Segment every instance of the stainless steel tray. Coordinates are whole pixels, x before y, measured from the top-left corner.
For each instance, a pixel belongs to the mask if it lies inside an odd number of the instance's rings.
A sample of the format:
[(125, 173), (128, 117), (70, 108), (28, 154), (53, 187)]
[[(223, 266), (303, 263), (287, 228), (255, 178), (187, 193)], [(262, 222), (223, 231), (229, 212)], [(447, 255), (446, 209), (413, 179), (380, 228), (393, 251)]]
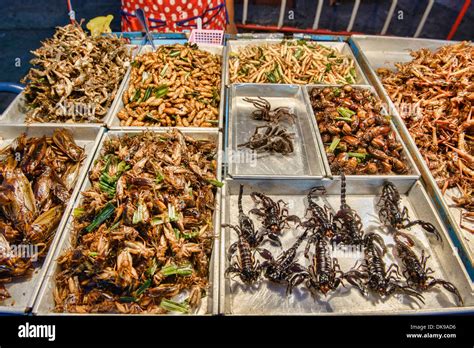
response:
[[(0, 127), (3, 123), (8, 124), (25, 124), (26, 114), (28, 110), (25, 101), (24, 91), (16, 97), (0, 117)], [(130, 73), (130, 67), (128, 67), (124, 76), (117, 90), (114, 98), (106, 114), (101, 122), (91, 123), (75, 123), (43, 122), (45, 123), (37, 122), (33, 122), (29, 124), (36, 125), (56, 126), (63, 125), (73, 126), (80, 125), (89, 125), (94, 127), (104, 125), (112, 112), (121, 94)], [(139, 50), (139, 46), (133, 45), (126, 45), (131, 52), (133, 58)]]
[[(225, 74), (225, 83), (227, 86), (231, 84), (228, 66), (229, 64), (229, 58), (231, 53), (237, 53), (240, 49), (244, 47), (253, 45), (270, 44), (277, 44), (282, 42), (284, 40), (278, 39), (273, 38), (271, 39), (255, 39), (245, 40), (247, 39), (229, 40), (227, 42), (227, 47), (225, 59), (225, 65), (226, 69)], [(367, 78), (365, 77), (364, 73), (359, 64), (350, 47), (346, 42), (326, 41), (312, 41), (324, 46), (332, 48), (343, 54), (344, 54), (352, 58), (354, 61), (357, 76), (356, 80), (356, 84), (368, 84)]]
[[(229, 175), (233, 177), (274, 178), (281, 178), (310, 177), (321, 178), (326, 175), (326, 169), (319, 150), (320, 138), (313, 131), (311, 116), (308, 106), (304, 99), (302, 87), (297, 85), (259, 84), (232, 84), (229, 88), (229, 120), (227, 152), (227, 160), (229, 167)], [(255, 109), (253, 105), (242, 100), (243, 98), (261, 96), (271, 103), (272, 109), (283, 106), (289, 107), (296, 115), (296, 121), (293, 125), (286, 120), (282, 120), (282, 124), (291, 132), (295, 134), (293, 142), (295, 151), (289, 155), (261, 153), (257, 154), (247, 148), (239, 148), (238, 144), (247, 142), (257, 126), (264, 126), (266, 122), (253, 120), (250, 113)]]
[[(225, 89), (224, 78), (226, 71), (226, 66), (224, 63), (224, 58), (225, 46), (219, 46), (204, 44), (198, 44), (199, 48), (208, 52), (222, 56), (222, 63), (220, 93), (219, 115), (217, 127), (175, 127), (181, 130), (190, 129), (188, 130), (197, 129), (222, 129), (223, 125), (225, 97)], [(113, 109), (106, 119), (106, 123), (109, 129), (116, 130), (121, 130), (138, 129), (143, 127), (132, 126), (128, 127), (120, 125), (120, 121), (117, 115), (124, 106), (122, 98), (123, 94), (128, 88), (130, 77), (130, 73), (128, 73), (126, 78), (124, 81), (124, 86), (121, 90)], [(142, 46), (138, 54), (144, 54), (153, 51), (151, 45)], [(166, 128), (164, 127), (157, 127), (149, 126), (148, 129), (155, 129)]]
[[(37, 268), (34, 269), (31, 277), (19, 279), (5, 285), (11, 296), (12, 297), (0, 303), (0, 313), (24, 313), (29, 311), (33, 306), (34, 300), (40, 288), (42, 280), (46, 271), (49, 259), (54, 252), (60, 239), (75, 198), (79, 191), (79, 184), (77, 184), (66, 207), (46, 257)], [(96, 147), (102, 136), (104, 128), (97, 126), (93, 127), (89, 126), (62, 126), (71, 131), (77, 144), (85, 148), (85, 152), (87, 156), (82, 165), (77, 182), (80, 183), (87, 173), (87, 169), (92, 160)], [(27, 136), (39, 137), (44, 135), (51, 136), (57, 127), (42, 124), (36, 126), (14, 125), (0, 125), (0, 148), (3, 148), (9, 144), (18, 136), (25, 132)]]
[[(71, 246), (73, 219), (72, 215), (69, 215), (67, 220), (60, 240), (54, 253), (48, 259), (47, 270), (45, 273), (42, 285), (35, 302), (32, 313), (35, 315), (79, 315), (75, 313), (58, 313), (54, 312), (55, 304), (53, 294), (55, 286), (55, 277), (58, 270), (58, 265), (56, 261), (61, 254)], [(215, 236), (210, 263), (209, 282), (210, 286), (208, 295), (202, 299), (201, 307), (196, 314), (204, 315), (207, 314), (217, 314), (218, 308), (219, 255), (220, 235), (221, 197), (221, 189), (218, 187), (215, 199), (215, 210), (213, 219)], [(222, 134), (215, 129), (211, 131), (202, 129), (198, 130), (183, 129), (183, 133), (198, 139), (208, 139), (215, 140), (218, 146), (217, 171), (217, 180), (221, 181), (221, 168), (222, 159), (221, 154)], [(95, 161), (100, 155), (104, 141), (114, 136), (120, 136), (126, 134), (138, 134), (147, 129), (142, 128), (124, 131), (109, 131), (105, 133), (97, 147), (93, 160)], [(81, 185), (78, 185), (78, 189), (81, 193), (90, 187), (90, 182), (86, 173), (83, 178)], [(78, 207), (82, 201), (81, 195), (78, 195), (71, 209)], [(162, 133), (168, 132), (169, 128), (162, 128), (153, 132)], [(111, 315), (109, 314), (87, 314), (90, 315)], [(94, 162), (90, 161), (88, 171)]]
[[(395, 68), (394, 63), (411, 61), (410, 51), (425, 48), (435, 50), (445, 45), (457, 43), (452, 41), (388, 37), (381, 38), (374, 36), (354, 35), (351, 39), (358, 55), (361, 66), (364, 70), (380, 96), (388, 106), (390, 113), (394, 116), (393, 120), (419, 169), (427, 187), (427, 191), (433, 199), (445, 223), (452, 232), (452, 236), (459, 241), (461, 256), (470, 270), (471, 277), (474, 281), (474, 235), (460, 227), (460, 221), (461, 209), (454, 207), (454, 203), (449, 196), (460, 194), (457, 189), (448, 190), (446, 195), (442, 194), (410, 134), (391, 99), (385, 90), (381, 81), (376, 74), (376, 69), (383, 67), (393, 70)], [(474, 224), (469, 227), (474, 228)]]
[[(474, 310), (473, 287), (467, 274), (429, 198), (420, 182), (416, 182), (410, 187), (405, 186), (403, 182), (392, 180), (399, 188), (402, 198), (402, 204), (407, 206), (410, 217), (414, 219), (419, 218), (433, 223), (441, 233), (442, 244), (432, 237), (428, 237), (419, 227), (412, 227), (409, 233), (416, 238), (418, 254), (421, 246), (431, 256), (427, 262), (435, 271), (435, 275), (452, 282), (460, 291), (466, 307), (457, 307), (451, 293), (438, 289), (424, 293), (425, 303), (411, 301), (405, 296), (395, 296), (383, 301), (376, 297), (363, 298), (357, 289), (348, 284), (325, 297), (320, 295), (315, 300), (304, 287), (295, 288), (292, 295), (285, 296), (286, 287), (271, 283), (262, 278), (260, 285), (250, 289), (246, 288), (236, 276), (234, 281), (225, 276), (225, 270), (228, 266), (227, 251), (230, 244), (236, 240), (236, 234), (226, 227), (222, 232), (221, 255), (221, 270), (220, 311), (225, 314), (248, 315), (302, 315), (307, 314), (330, 315), (359, 315), (445, 313), (456, 313)], [(340, 180), (233, 180), (229, 179), (224, 182), (222, 223), (238, 224), (238, 196), (239, 184), (244, 184), (243, 208), (246, 213), (255, 206), (249, 195), (252, 191), (262, 192), (275, 199), (282, 199), (289, 204), (289, 213), (303, 216), (306, 208), (306, 194), (311, 187), (324, 185), (329, 193), (327, 201), (336, 211), (340, 204)], [(388, 248), (387, 263), (393, 262), (393, 238), (378, 229), (380, 225), (375, 207), (381, 189), (380, 185), (360, 185), (360, 181), (347, 178), (348, 204), (357, 211), (363, 220), (364, 230), (376, 232), (383, 236)], [(303, 230), (296, 231), (293, 227), (283, 232), (282, 242), (285, 249), (290, 247)], [(337, 256), (343, 271), (348, 271), (358, 259), (357, 254)], [(309, 262), (303, 257), (304, 243), (298, 250), (298, 259), (301, 264), (307, 266)], [(269, 249), (276, 257), (282, 251), (266, 243), (262, 247)]]
[[(412, 184), (419, 179), (420, 175), (416, 165), (393, 122), (391, 122), (391, 126), (395, 133), (398, 141), (402, 144), (403, 148), (402, 154), (409, 169), (408, 174), (404, 175), (385, 175), (381, 174), (375, 175), (348, 175), (345, 177), (370, 177), (370, 180), (377, 180), (381, 181), (386, 180), (404, 180), (411, 184)], [(310, 106), (308, 107), (314, 127), (319, 139), (321, 138), (316, 118), (312, 108), (309, 93), (314, 88), (325, 88), (329, 86), (327, 85), (307, 85), (303, 86), (304, 90), (305, 101)], [(321, 155), (327, 168), (328, 177), (332, 178), (332, 177), (340, 179), (340, 175), (334, 175), (332, 174), (325, 150), (324, 145), (321, 139), (321, 147), (320, 145)], [(358, 85), (354, 85), (353, 88), (368, 89), (375, 95), (377, 94), (372, 86)], [(331, 87), (342, 87), (342, 85), (329, 85)], [(388, 114), (384, 108), (381, 113), (388, 115)]]

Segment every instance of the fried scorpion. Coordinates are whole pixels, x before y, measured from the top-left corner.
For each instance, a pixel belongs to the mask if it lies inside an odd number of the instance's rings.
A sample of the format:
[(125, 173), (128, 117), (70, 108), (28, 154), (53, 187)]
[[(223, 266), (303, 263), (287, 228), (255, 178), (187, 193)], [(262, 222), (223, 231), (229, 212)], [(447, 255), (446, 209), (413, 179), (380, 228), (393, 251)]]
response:
[(269, 197), (262, 193), (256, 192), (252, 192), (251, 197), (256, 204), (262, 207), (250, 210), (251, 213), (263, 218), (263, 224), (264, 232), (268, 237), (271, 240), (281, 246), (281, 242), (279, 236), (285, 227), (289, 226), (288, 221), (299, 223), (300, 221), (296, 215), (288, 215), (288, 210), (286, 207), (287, 204), (282, 200), (276, 202)]
[(422, 292), (428, 291), (435, 286), (440, 285), (445, 289), (455, 295), (461, 305), (463, 305), (462, 297), (456, 287), (451, 283), (447, 281), (433, 277), (432, 274), (435, 272), (429, 267), (427, 267), (427, 261), (430, 256), (425, 256), (425, 251), (421, 250), (421, 258), (419, 258), (411, 248), (414, 244), (413, 240), (405, 235), (407, 243), (402, 241), (399, 236), (395, 236), (396, 246), (396, 252), (402, 261), (404, 268), (402, 273), (406, 280), (409, 287), (415, 290)]
[[(308, 230), (306, 230), (296, 241), (290, 248), (284, 251), (275, 259), (269, 251), (265, 249), (260, 252), (260, 254), (265, 260), (262, 265), (265, 277), (270, 280), (277, 283), (288, 283), (295, 273), (300, 273), (305, 271), (304, 267), (295, 261), (298, 247), (300, 246), (304, 239), (306, 239)], [(289, 285), (286, 292), (290, 291)]]
[(396, 293), (402, 293), (416, 298), (424, 304), (424, 298), (419, 292), (412, 289), (408, 286), (401, 285), (400, 280), (399, 267), (392, 263), (387, 269), (383, 257), (386, 251), (386, 248), (382, 238), (378, 235), (374, 233), (368, 233), (364, 239), (364, 252), (365, 256), (362, 264), (346, 273), (344, 278), (351, 284), (359, 289), (359, 290), (365, 297), (370, 291), (384, 298)]
[(344, 173), (341, 173), (341, 203), (340, 210), (335, 214), (334, 219), (337, 227), (336, 231), (337, 231), (336, 235), (332, 237), (331, 242), (337, 244), (342, 243), (348, 245), (359, 245), (363, 243), (364, 234), (362, 222), (360, 217), (355, 210), (354, 210), (346, 203), (346, 181)]
[(306, 287), (314, 294), (319, 292), (325, 295), (330, 291), (336, 290), (342, 283), (344, 276), (336, 258), (330, 258), (328, 247), (324, 237), (320, 235), (315, 235), (315, 252), (313, 256), (311, 264), (306, 272), (295, 274), (290, 280), (289, 287), (289, 291), (291, 294), (292, 289), (306, 280)]
[(242, 235), (239, 235), (238, 241), (230, 251), (228, 257), (229, 261), (238, 249), (237, 261), (233, 262), (226, 270), (226, 274), (234, 274), (238, 275), (242, 282), (249, 285), (253, 284), (259, 280), (262, 271), (262, 267), (259, 262), (259, 261), (255, 259), (255, 255), (252, 252), (249, 244)]
[(386, 227), (390, 227), (394, 229), (398, 232), (399, 229), (406, 229), (419, 224), (425, 231), (434, 235), (438, 241), (442, 239), (439, 232), (433, 224), (422, 220), (410, 220), (407, 207), (400, 208), (401, 198), (399, 193), (394, 184), (390, 182), (386, 182), (383, 187), (381, 196), (377, 205), (379, 209), (379, 219)]
[[(222, 227), (227, 227), (231, 228), (236, 231), (238, 235), (245, 239), (247, 241), (251, 248), (255, 248), (259, 246), (262, 242), (264, 238), (265, 234), (256, 232), (252, 219), (244, 213), (242, 205), (243, 185), (240, 185), (238, 202), (239, 216), (239, 226), (231, 225), (227, 224), (223, 224)], [(240, 242), (236, 241), (230, 248), (233, 249)]]
[(330, 207), (326, 205), (322, 207), (314, 200), (314, 196), (318, 197), (327, 193), (324, 187), (320, 186), (321, 187), (313, 187), (307, 195), (308, 207), (305, 215), (310, 217), (305, 221), (300, 224), (306, 228), (312, 228), (316, 233), (320, 233), (329, 238), (331, 238), (334, 236), (336, 229), (334, 222), (334, 217)]

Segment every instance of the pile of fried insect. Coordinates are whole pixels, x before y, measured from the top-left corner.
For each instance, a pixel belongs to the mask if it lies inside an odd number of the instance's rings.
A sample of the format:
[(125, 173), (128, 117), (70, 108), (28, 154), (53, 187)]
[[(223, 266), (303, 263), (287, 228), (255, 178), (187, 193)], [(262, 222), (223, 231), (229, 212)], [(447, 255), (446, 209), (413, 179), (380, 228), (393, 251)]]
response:
[[(262, 222), (262, 229), (256, 229), (253, 220), (243, 211), (242, 204), (243, 187), (241, 184), (238, 202), (239, 214), (239, 225), (222, 225), (237, 232), (238, 240), (230, 246), (227, 254), (230, 265), (226, 271), (226, 275), (238, 276), (244, 284), (253, 285), (260, 281), (262, 273), (269, 281), (287, 286), (287, 294), (291, 293), (292, 289), (302, 284), (315, 296), (319, 294), (324, 296), (341, 286), (345, 287), (345, 281), (354, 286), (366, 297), (371, 293), (384, 299), (396, 294), (403, 294), (424, 303), (423, 293), (436, 286), (440, 286), (455, 295), (458, 305), (463, 305), (462, 297), (453, 283), (433, 277), (434, 271), (428, 265), (429, 256), (422, 249), (420, 255), (414, 249), (415, 241), (404, 231), (417, 224), (441, 242), (441, 237), (435, 226), (428, 222), (420, 220), (410, 220), (407, 208), (401, 206), (401, 197), (395, 186), (390, 182), (385, 183), (377, 205), (380, 220), (389, 233), (393, 233), (395, 243), (394, 254), (400, 261), (400, 266), (394, 263), (387, 265), (383, 259), (387, 251), (383, 238), (375, 232), (365, 233), (360, 216), (346, 203), (346, 185), (344, 173), (341, 178), (341, 202), (339, 210), (335, 214), (327, 204), (318, 204), (318, 200), (323, 198), (326, 193), (324, 187), (314, 187), (307, 195), (308, 206), (304, 219), (289, 214), (286, 203), (282, 200), (276, 202), (265, 194), (253, 191), (250, 195), (257, 206), (248, 213), (256, 215)], [(335, 246), (341, 244), (362, 247), (364, 256), (362, 263), (346, 272), (341, 271), (337, 258), (331, 257), (328, 242)], [(283, 251), (275, 258), (270, 251), (261, 246), (267, 241), (281, 245), (279, 236), (290, 223), (304, 230), (289, 249)], [(297, 262), (297, 251), (306, 239), (304, 255), (308, 259), (311, 246), (315, 247), (310, 266), (306, 268)], [(263, 259), (262, 264), (256, 257), (256, 253)]]
[(266, 125), (258, 126), (247, 142), (238, 145), (238, 147), (246, 147), (259, 153), (265, 152), (270, 153), (278, 153), (286, 155), (294, 152), (294, 147), (293, 143), (294, 133), (289, 133), (287, 128), (281, 125), (281, 121), (286, 118), (290, 123), (294, 123), (296, 116), (288, 107), (278, 107), (272, 110), (270, 102), (260, 96), (256, 98), (243, 98), (244, 101), (252, 104), (256, 109), (251, 113), (251, 117), (255, 120), (262, 121), (267, 121)]

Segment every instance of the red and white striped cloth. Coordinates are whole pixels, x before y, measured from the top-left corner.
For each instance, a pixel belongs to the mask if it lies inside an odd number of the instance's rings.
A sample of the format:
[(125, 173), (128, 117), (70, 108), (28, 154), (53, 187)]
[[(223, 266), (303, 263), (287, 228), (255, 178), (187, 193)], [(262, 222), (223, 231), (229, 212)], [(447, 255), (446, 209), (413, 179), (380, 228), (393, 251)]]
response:
[(122, 30), (127, 32), (132, 31), (142, 31), (141, 25), (135, 15), (135, 10), (141, 7), (144, 11), (151, 31), (160, 32), (179, 32), (196, 28), (196, 20), (199, 16), (202, 20), (202, 29), (225, 30), (227, 22), (227, 16), (225, 6), (225, 0), (122, 0)]

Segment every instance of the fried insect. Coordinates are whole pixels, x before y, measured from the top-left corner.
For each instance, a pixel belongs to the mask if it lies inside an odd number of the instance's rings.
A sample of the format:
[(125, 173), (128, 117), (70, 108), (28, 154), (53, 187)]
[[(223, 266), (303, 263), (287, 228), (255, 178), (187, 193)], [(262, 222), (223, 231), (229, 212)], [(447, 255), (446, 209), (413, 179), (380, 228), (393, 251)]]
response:
[[(232, 225), (226, 224), (222, 224), (222, 227), (229, 227), (236, 231), (238, 235), (245, 239), (248, 243), (251, 248), (257, 248), (262, 242), (265, 236), (265, 233), (260, 233), (256, 231), (252, 220), (249, 216), (244, 213), (242, 205), (243, 185), (240, 185), (238, 202), (239, 216), (239, 226)], [(236, 248), (239, 241), (238, 241), (231, 245), (229, 250), (229, 254), (232, 254), (232, 250)]]
[(262, 265), (264, 272), (264, 276), (271, 281), (278, 283), (288, 284), (287, 292), (291, 292), (290, 285), (290, 281), (295, 275), (306, 271), (306, 269), (296, 261), (297, 249), (306, 238), (308, 233), (307, 229), (296, 241), (290, 248), (284, 251), (275, 259), (271, 253), (267, 250), (263, 250), (259, 253), (265, 260)]
[[(61, 254), (58, 260), (59, 270), (55, 278), (55, 295), (56, 311), (80, 313), (166, 313), (171, 311), (187, 313), (198, 309), (201, 297), (205, 296), (208, 286), (210, 257), (213, 244), (213, 217), (216, 187), (222, 185), (216, 179), (216, 143), (211, 140), (196, 139), (185, 135), (175, 129), (166, 133), (143, 132), (138, 134), (107, 137), (99, 157), (89, 172), (90, 188), (81, 193), (83, 197), (81, 203), (74, 211), (72, 247)], [(177, 302), (177, 298), (186, 298), (185, 302)]]
[(364, 233), (361, 219), (357, 212), (348, 205), (346, 201), (346, 183), (345, 174), (341, 172), (341, 205), (339, 210), (334, 217), (334, 223), (336, 226), (336, 234), (331, 238), (331, 242), (337, 244), (342, 243), (348, 245), (359, 245), (363, 243), (364, 239)]
[(304, 222), (300, 223), (303, 227), (311, 229), (315, 233), (320, 234), (329, 238), (333, 237), (337, 230), (334, 220), (334, 215), (330, 207), (329, 208), (326, 204), (322, 207), (315, 201), (314, 196), (318, 197), (326, 195), (325, 187), (313, 187), (307, 195), (308, 207), (305, 214), (307, 218)]
[(364, 260), (362, 264), (346, 273), (344, 279), (354, 286), (366, 297), (369, 291), (378, 295), (383, 298), (387, 298), (395, 293), (399, 293), (408, 295), (417, 299), (424, 303), (424, 298), (418, 291), (414, 290), (407, 286), (401, 284), (399, 269), (397, 265), (392, 263), (387, 269), (383, 257), (386, 251), (386, 247), (381, 236), (374, 233), (368, 233), (364, 239)]
[(124, 106), (117, 115), (122, 126), (149, 126), (218, 127), (218, 121), (220, 98), (221, 72), (221, 56), (199, 49), (196, 44), (175, 44), (173, 45), (160, 45), (156, 51), (142, 54), (136, 57), (132, 64), (130, 82), (122, 97)]
[(260, 279), (262, 268), (259, 261), (255, 257), (255, 252), (252, 251), (248, 242), (240, 235), (239, 236), (238, 243), (234, 244), (228, 255), (229, 261), (233, 256), (238, 249), (237, 261), (233, 262), (226, 270), (225, 274), (234, 274), (238, 275), (242, 282), (246, 284), (251, 285), (255, 283)]
[[(30, 274), (39, 264), (35, 263), (36, 259), (42, 260), (47, 252), (52, 241), (78, 177), (80, 167), (85, 156), (83, 149), (76, 145), (71, 133), (67, 130), (58, 127), (51, 137), (28, 137), (24, 134), (18, 137), (6, 147), (0, 150), (0, 283), (5, 283)], [(5, 287), (1, 288), (0, 300), (11, 297)]]
[(130, 57), (125, 40), (112, 36), (101, 36), (93, 37), (84, 32), (80, 24), (76, 23), (57, 28), (53, 37), (44, 41), (41, 47), (31, 53), (35, 56), (31, 61), (32, 67), (22, 81), (27, 84), (24, 92), (29, 110), (26, 116), (26, 122), (101, 122), (106, 115), (115, 97), (121, 82), (129, 65)]
[(274, 44), (268, 44), (250, 45), (230, 54), (229, 67), (230, 83), (271, 83), (304, 84), (314, 83), (335, 84), (356, 83), (357, 77), (354, 60), (332, 48), (311, 41), (299, 40), (285, 40), (280, 43)]
[(335, 291), (342, 283), (344, 276), (344, 274), (340, 268), (337, 258), (331, 258), (329, 254), (329, 250), (326, 242), (324, 236), (320, 235), (315, 235), (315, 250), (311, 264), (306, 272), (301, 272), (296, 274), (290, 279), (289, 290), (290, 294), (292, 289), (306, 280), (306, 287), (314, 294), (321, 293), (325, 295), (330, 291)]
[[(468, 42), (462, 42), (451, 45), (444, 46), (433, 52), (425, 48), (411, 52), (412, 60), (405, 63), (396, 63), (394, 71), (384, 68), (377, 70), (384, 86), (399, 112), (421, 154), (443, 194), (449, 189), (453, 189), (449, 194), (457, 206), (463, 209), (462, 216), (465, 217), (474, 211), (473, 192), (474, 163), (473, 158), (473, 139), (474, 123), (472, 119), (474, 91), (472, 82), (474, 78), (474, 46)], [(461, 220), (461, 227), (473, 233), (472, 224), (464, 225)]]
[(357, 88), (346, 85), (341, 88), (337, 87), (315, 88), (310, 91), (310, 98), (327, 156), (332, 171), (335, 175), (340, 173), (361, 175), (388, 174), (405, 174), (409, 171), (402, 152), (403, 146), (396, 138), (396, 133), (391, 127), (390, 117), (383, 114), (382, 103), (370, 90)]
[(295, 215), (289, 215), (287, 205), (283, 200), (279, 200), (276, 202), (265, 194), (258, 192), (252, 192), (250, 196), (258, 207), (249, 211), (251, 213), (263, 218), (263, 227), (265, 235), (272, 241), (281, 246), (280, 236), (284, 228), (289, 227), (289, 222), (299, 223), (300, 221), (299, 217)]
[[(285, 155), (292, 153), (294, 149), (293, 141), (294, 133), (288, 133), (286, 129), (278, 126), (265, 125), (256, 127), (254, 134), (250, 138), (248, 142), (238, 145), (238, 147), (247, 147), (253, 150), (260, 152), (266, 151), (271, 153), (275, 152)], [(264, 132), (259, 132), (262, 128)]]

